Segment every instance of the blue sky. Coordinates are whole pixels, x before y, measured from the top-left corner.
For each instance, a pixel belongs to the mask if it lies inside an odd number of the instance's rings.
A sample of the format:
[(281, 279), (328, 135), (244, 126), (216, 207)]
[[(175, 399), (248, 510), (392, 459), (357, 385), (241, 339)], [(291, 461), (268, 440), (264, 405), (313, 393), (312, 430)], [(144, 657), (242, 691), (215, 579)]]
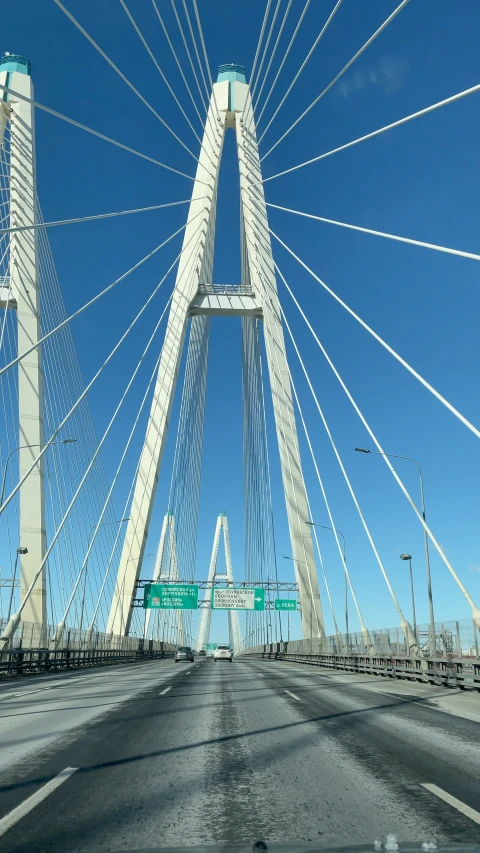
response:
[[(478, 265), (474, 262), (343, 230), (272, 210), (271, 227), (331, 287), (471, 421), (480, 424), (478, 337)], [(478, 94), (265, 186), (267, 201), (364, 226), (475, 252), (479, 252)], [(386, 451), (418, 458), (424, 471), (428, 520), (446, 554), (476, 600), (480, 601), (477, 440), (359, 327), (283, 249), (274, 245), (275, 258)], [(479, 82), (478, 41), (480, 8), (474, 0), (455, 5), (446, 0), (412, 0), (374, 44), (263, 164), (265, 178)], [(192, 175), (195, 164), (50, 0), (17, 0), (2, 11), (3, 49), (27, 55), (32, 62), (36, 98), (44, 104)], [(188, 199), (191, 183), (41, 113), (36, 116), (38, 189), (45, 219), (59, 219)], [(381, 459), (353, 453), (353, 447), (372, 444), (281, 284), (281, 299), (373, 535), (406, 615), (410, 614), (409, 588), (401, 551), (413, 553), (419, 622), (427, 620), (422, 530)], [(234, 567), (239, 578), (243, 575), (243, 503), (240, 324), (236, 320), (212, 321), (197, 568), (197, 577), (206, 577), (216, 515), (223, 508), (228, 512)], [(183, 223), (187, 207), (53, 230), (49, 233), (68, 313), (114, 279)], [(291, 366), (337, 525), (346, 535), (348, 561), (366, 623), (372, 628), (397, 624), (397, 618), (293, 352), (289, 349)], [(345, 0), (261, 145), (263, 155), (397, 5), (385, 0)], [(67, 0), (66, 5), (195, 153), (199, 146), (167, 91), (117, 0)], [(179, 238), (72, 326), (84, 378), (88, 381), (178, 251)], [(237, 62), (251, 68), (265, 4), (250, 0), (238, 4), (200, 0), (199, 6), (213, 74), (219, 63)], [(216, 281), (239, 281), (238, 186), (233, 134), (228, 134), (222, 167), (215, 267)], [(90, 397), (98, 434), (104, 428), (156, 319), (150, 311)], [(334, 5), (332, 1), (313, 0), (264, 117), (269, 119)], [(149, 1), (130, 0), (129, 6), (193, 122), (193, 110)], [(432, 571), (437, 619), (447, 620), (471, 615), (463, 597), (432, 548)], [(156, 356), (152, 352), (103, 457), (112, 475)], [(279, 571), (290, 578), (289, 553), (278, 460), (270, 430)], [(342, 605), (342, 576), (331, 533), (321, 531), (325, 562), (338, 611)], [(315, 521), (329, 524), (304, 440), (300, 437), (305, 473)], [(173, 434), (165, 455), (149, 552), (154, 548), (168, 492)], [(419, 495), (415, 466), (399, 462), (397, 469), (415, 498)], [(304, 3), (294, 0), (281, 45), (285, 49)], [(171, 32), (176, 32), (169, 2), (158, 0)], [(121, 485), (125, 491), (136, 463), (132, 453)], [(222, 640), (225, 624), (218, 616), (215, 639)], [(333, 626), (323, 594), (327, 631)], [(168, 290), (154, 302), (162, 310)], [(280, 48), (271, 70), (275, 72), (283, 52)], [(174, 43), (184, 58), (177, 30)]]

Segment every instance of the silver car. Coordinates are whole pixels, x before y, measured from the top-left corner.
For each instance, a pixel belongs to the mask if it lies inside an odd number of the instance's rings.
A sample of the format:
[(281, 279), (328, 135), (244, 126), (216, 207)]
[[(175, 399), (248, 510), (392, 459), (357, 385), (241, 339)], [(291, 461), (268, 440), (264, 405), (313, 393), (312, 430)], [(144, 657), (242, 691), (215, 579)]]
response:
[(218, 660), (227, 660), (232, 662), (233, 656), (233, 652), (231, 648), (227, 645), (218, 645), (214, 651), (214, 663)]
[(192, 647), (179, 647), (175, 655), (175, 662), (184, 661), (194, 662), (194, 653)]

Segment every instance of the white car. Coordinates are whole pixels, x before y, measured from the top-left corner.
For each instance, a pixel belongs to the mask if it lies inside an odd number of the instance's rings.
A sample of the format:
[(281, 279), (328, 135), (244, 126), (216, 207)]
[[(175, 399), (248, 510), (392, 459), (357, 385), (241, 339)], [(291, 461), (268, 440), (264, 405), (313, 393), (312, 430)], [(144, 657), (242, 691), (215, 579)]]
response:
[(218, 660), (227, 660), (232, 662), (233, 656), (233, 652), (231, 648), (227, 645), (218, 645), (214, 651), (214, 663)]

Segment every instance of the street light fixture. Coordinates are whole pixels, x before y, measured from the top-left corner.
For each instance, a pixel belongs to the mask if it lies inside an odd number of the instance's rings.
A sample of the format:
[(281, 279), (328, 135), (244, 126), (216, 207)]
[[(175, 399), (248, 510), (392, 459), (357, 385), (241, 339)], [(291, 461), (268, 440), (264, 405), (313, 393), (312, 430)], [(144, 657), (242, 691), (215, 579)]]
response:
[[(427, 585), (429, 604), (430, 630), (429, 651), (432, 656), (436, 656), (436, 642), (435, 623), (431, 577), (428, 537), (425, 527), (423, 528), (427, 581)], [(424, 489), (423, 478), (421, 467), (417, 460), (409, 456), (385, 453), (364, 448), (355, 448), (355, 451), (367, 454), (380, 455), (385, 457), (402, 459), (410, 461), (417, 466), (419, 474), (421, 502), (421, 509), (423, 520), (426, 524), (426, 515)]]
[(8, 612), (7, 619), (7, 624), (10, 619), (11, 612), (13, 600), (15, 582), (16, 578), (17, 565), (18, 561), (19, 555), (24, 555), (28, 553), (28, 549), (25, 547), (18, 547), (16, 550), (16, 555), (14, 567), (14, 571), (12, 581)]
[(418, 643), (418, 638), (416, 616), (415, 604), (414, 589), (412, 567), (412, 555), (403, 553), (399, 556), (402, 561), (408, 561), (409, 563), (410, 574), (411, 588), (412, 606), (413, 622), (413, 628), (415, 636)]
[[(45, 447), (47, 444), (34, 444), (30, 445), (25, 445), (19, 446), (13, 449), (8, 455), (5, 463), (2, 480), (2, 484), (0, 498), (0, 507), (3, 503), (6, 482), (6, 478), (8, 466), (11, 456), (15, 453), (22, 449), (25, 449), (37, 447)], [(51, 442), (50, 446), (54, 445), (76, 443), (78, 439), (72, 438), (70, 439), (66, 439), (54, 442)]]

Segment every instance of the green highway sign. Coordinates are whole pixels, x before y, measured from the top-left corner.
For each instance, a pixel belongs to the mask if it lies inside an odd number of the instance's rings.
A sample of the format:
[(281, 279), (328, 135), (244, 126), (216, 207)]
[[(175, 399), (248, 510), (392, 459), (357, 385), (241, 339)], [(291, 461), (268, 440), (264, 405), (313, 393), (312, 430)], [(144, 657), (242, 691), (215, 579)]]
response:
[(159, 584), (146, 584), (144, 588), (144, 601), (143, 605), (144, 609), (177, 609), (181, 610), (194, 609), (198, 609), (198, 585), (190, 584)]
[(205, 649), (208, 650), (214, 650), (217, 648), (217, 644), (215, 643), (209, 643), (205, 645)]
[(212, 596), (211, 603), (212, 609), (233, 610), (252, 610), (261, 611), (265, 610), (265, 590), (262, 588), (238, 588), (230, 587), (224, 588), (214, 587), (212, 590)]
[(296, 611), (297, 607), (297, 601), (289, 599), (275, 599), (274, 604), (274, 608), (276, 611), (285, 610), (292, 611), (290, 610)]

